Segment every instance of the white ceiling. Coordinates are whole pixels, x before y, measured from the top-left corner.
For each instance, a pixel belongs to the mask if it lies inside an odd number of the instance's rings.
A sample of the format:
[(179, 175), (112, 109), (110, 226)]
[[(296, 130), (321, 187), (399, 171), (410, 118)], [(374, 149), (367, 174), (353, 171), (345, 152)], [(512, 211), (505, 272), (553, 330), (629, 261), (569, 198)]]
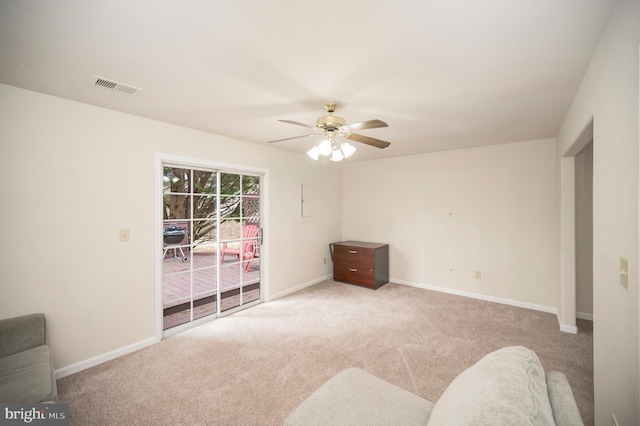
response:
[[(390, 141), (392, 146), (383, 150), (359, 144), (351, 161), (555, 137), (570, 105), (617, 0), (323, 0), (112, 0), (104, 2), (85, 0), (0, 0), (0, 79), (2, 83), (257, 143), (306, 134), (308, 129), (278, 122), (280, 118), (311, 124), (325, 113), (323, 103), (334, 100), (340, 105), (337, 114), (351, 123), (371, 119), (387, 121), (389, 128), (362, 130), (361, 134)], [(144, 89), (134, 97), (87, 84), (96, 75)], [(316, 138), (303, 138), (269, 145), (302, 153), (309, 149)]]

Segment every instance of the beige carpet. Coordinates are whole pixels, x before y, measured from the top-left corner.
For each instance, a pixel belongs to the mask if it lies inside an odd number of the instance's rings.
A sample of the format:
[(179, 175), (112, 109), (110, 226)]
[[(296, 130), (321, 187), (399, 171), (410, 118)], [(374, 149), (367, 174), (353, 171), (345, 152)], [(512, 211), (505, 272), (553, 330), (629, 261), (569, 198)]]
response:
[(524, 345), (537, 353), (545, 368), (564, 372), (570, 380), (585, 425), (593, 424), (593, 360), (591, 322), (579, 320), (580, 334), (574, 335), (559, 332), (556, 315), (388, 283), (376, 291), (328, 281), (286, 297), (257, 306), (169, 338), (156, 345), (62, 379), (58, 383), (60, 400), (70, 404), (71, 425), (279, 425), (289, 412), (325, 381), (346, 367), (358, 367), (435, 403), (452, 379), (487, 353), (505, 346)]

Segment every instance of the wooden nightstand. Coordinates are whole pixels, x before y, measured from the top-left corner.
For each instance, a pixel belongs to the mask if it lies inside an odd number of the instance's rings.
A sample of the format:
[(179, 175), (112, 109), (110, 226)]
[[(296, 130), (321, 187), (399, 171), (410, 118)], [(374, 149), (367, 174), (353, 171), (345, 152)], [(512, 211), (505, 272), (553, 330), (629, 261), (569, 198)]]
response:
[(388, 244), (383, 244), (354, 241), (344, 241), (330, 244), (333, 263), (333, 280), (362, 286), (375, 289), (389, 282), (389, 248)]

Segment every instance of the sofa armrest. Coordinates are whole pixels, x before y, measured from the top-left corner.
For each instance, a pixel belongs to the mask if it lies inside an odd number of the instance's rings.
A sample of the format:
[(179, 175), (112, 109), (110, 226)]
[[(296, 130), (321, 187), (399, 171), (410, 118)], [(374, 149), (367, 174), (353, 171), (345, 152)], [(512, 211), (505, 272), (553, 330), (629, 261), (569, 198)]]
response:
[(44, 314), (38, 313), (0, 320), (0, 359), (26, 350), (46, 344), (45, 319)]
[(547, 389), (555, 422), (559, 426), (566, 426), (583, 425), (580, 414), (575, 401), (569, 382), (564, 374), (556, 371), (546, 371)]

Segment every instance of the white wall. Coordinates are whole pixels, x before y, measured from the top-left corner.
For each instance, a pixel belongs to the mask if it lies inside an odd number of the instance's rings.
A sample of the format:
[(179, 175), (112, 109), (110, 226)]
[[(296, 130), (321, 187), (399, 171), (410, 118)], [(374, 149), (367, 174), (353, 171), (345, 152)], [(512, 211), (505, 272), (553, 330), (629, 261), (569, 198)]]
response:
[[(640, 425), (639, 326), (638, 260), (639, 142), (639, 87), (640, 3), (636, 0), (621, 0), (604, 34), (558, 136), (559, 155), (576, 155), (584, 129), (593, 119), (593, 247), (594, 375), (596, 424), (611, 424), (612, 413), (616, 415), (619, 425)], [(630, 261), (631, 292), (619, 285), (619, 260), (622, 255)], [(567, 197), (573, 194), (562, 194)]]
[[(0, 193), (2, 197), (2, 247), (0, 251), (0, 318), (35, 312), (44, 312), (48, 321), (49, 335), (57, 370), (154, 337), (154, 253), (154, 158), (155, 152), (268, 169), (270, 182), (268, 222), (266, 237), (270, 253), (268, 273), (263, 282), (268, 282), (271, 295), (281, 293), (331, 273), (331, 264), (322, 264), (322, 258), (328, 255), (328, 243), (341, 238), (341, 169), (314, 162), (310, 167), (308, 157), (240, 141), (7, 86), (0, 84)], [(315, 194), (314, 217), (300, 222), (300, 188), (301, 183), (313, 185)], [(130, 228), (130, 242), (119, 243), (119, 228)]]
[[(434, 286), (554, 309), (557, 305), (558, 270), (557, 265), (557, 175), (555, 159), (556, 146), (554, 139), (442, 152), (349, 164), (344, 165), (344, 238), (390, 244), (390, 276), (397, 281)], [(481, 271), (481, 280), (475, 279), (475, 271)]]

